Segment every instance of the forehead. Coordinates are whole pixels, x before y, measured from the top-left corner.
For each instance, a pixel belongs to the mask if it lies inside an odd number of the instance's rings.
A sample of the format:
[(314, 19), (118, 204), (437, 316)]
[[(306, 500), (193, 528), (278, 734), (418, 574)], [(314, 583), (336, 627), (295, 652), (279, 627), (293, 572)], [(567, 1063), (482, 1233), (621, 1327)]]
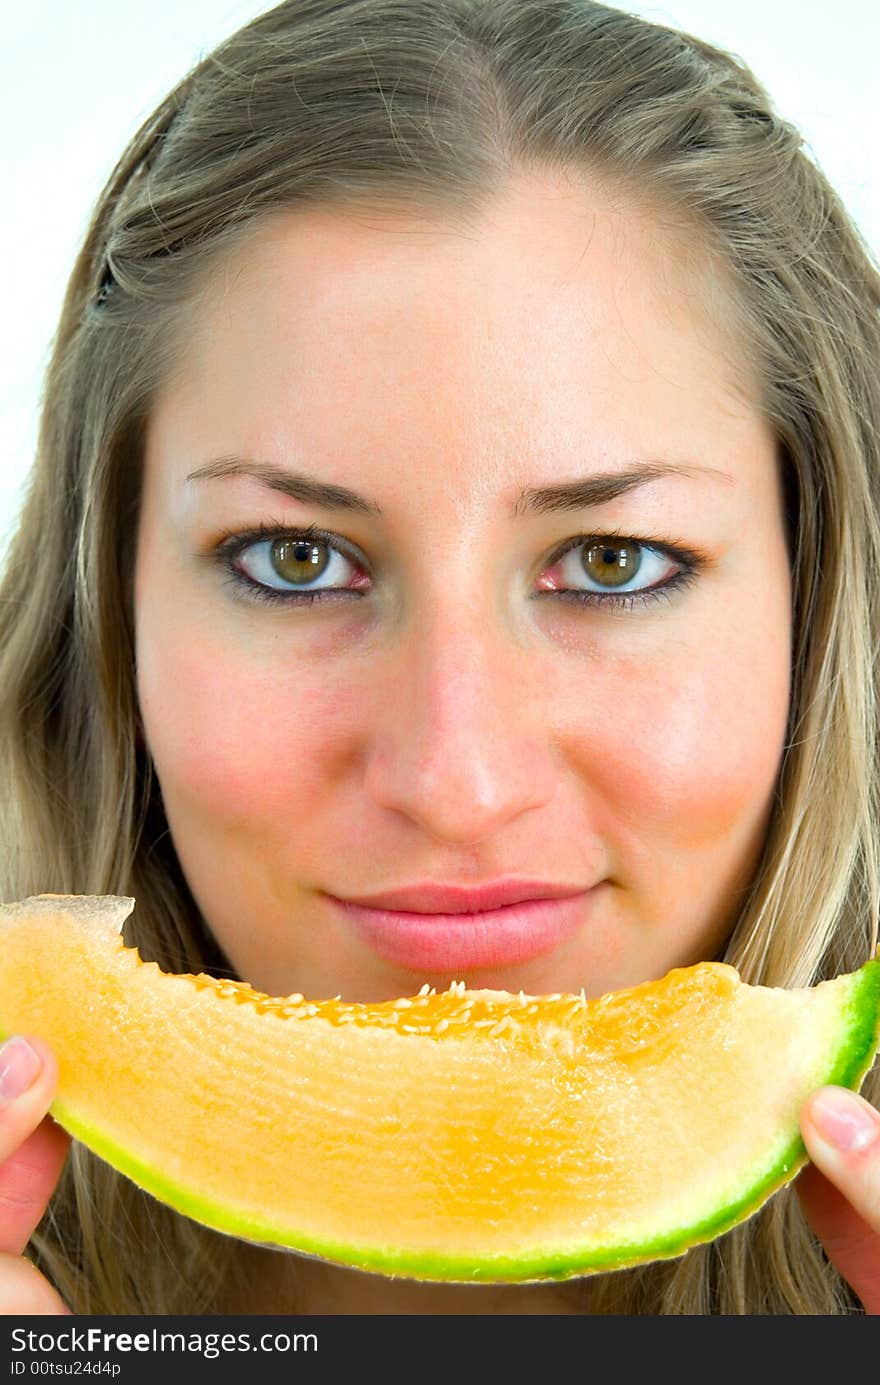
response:
[(352, 465), (383, 454), (393, 466), (408, 460), (472, 456), (485, 476), (519, 456), (531, 481), (542, 456), (554, 471), (573, 433), (610, 455), (655, 451), (658, 424), (684, 449), (704, 447), (706, 431), (723, 427), (732, 439), (758, 425), (755, 386), (740, 374), (745, 358), (718, 311), (730, 292), (722, 274), (693, 230), (595, 184), (556, 174), (518, 177), (471, 215), (425, 214), (383, 206), (312, 207), (275, 214), (217, 266), (195, 308), (183, 370), (158, 400), (151, 436), (172, 425), (177, 439), (191, 431), (192, 448), (176, 446), (182, 473), (193, 460), (235, 449), (287, 459), (292, 437), (314, 454), (329, 444)]

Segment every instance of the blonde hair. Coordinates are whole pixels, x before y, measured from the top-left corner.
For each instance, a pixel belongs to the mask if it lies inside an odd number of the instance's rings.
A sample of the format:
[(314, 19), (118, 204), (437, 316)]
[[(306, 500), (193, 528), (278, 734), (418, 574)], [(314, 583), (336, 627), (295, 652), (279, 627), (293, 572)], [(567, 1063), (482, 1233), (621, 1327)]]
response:
[[(99, 197), (68, 286), (45, 380), (36, 459), (0, 589), (0, 837), (3, 898), (42, 892), (125, 893), (138, 899), (126, 940), (170, 970), (225, 970), (226, 964), (200, 918), (176, 858), (147, 752), (138, 745), (132, 581), (145, 424), (157, 389), (179, 366), (196, 305), (218, 265), (274, 212), (315, 204), (374, 204), (466, 215), (479, 208), (517, 171), (543, 167), (590, 172), (670, 210), (724, 261), (778, 448), (785, 488), (793, 586), (794, 652), (790, 719), (766, 849), (725, 955), (751, 983), (799, 987), (860, 965), (876, 946), (880, 889), (877, 714), (880, 547), (878, 466), (880, 281), (870, 255), (829, 184), (745, 65), (695, 38), (585, 0), (284, 0), (201, 59), (136, 133)], [(211, 1313), (244, 1271), (246, 1247), (173, 1214), (76, 1145), (29, 1252), (77, 1313)], [(682, 1258), (591, 1280), (591, 1311), (619, 1313), (838, 1313), (859, 1311), (854, 1297), (827, 1263), (789, 1186), (743, 1226)]]

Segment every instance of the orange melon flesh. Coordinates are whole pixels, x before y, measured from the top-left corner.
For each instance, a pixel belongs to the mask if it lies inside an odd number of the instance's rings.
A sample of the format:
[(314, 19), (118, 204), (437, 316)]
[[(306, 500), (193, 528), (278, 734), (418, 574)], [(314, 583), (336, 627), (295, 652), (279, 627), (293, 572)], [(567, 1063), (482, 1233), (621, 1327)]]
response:
[(60, 1080), (53, 1115), (62, 1126), (140, 1186), (181, 1212), (222, 1232), (367, 1270), (434, 1281), (507, 1282), (561, 1279), (672, 1256), (720, 1234), (752, 1213), (806, 1161), (797, 1116), (807, 1094), (827, 1082), (858, 1088), (880, 1042), (880, 960), (809, 989), (750, 987), (726, 964), (702, 963), (594, 1000), (572, 995), (534, 996), (452, 988), (369, 1004), (263, 995), (242, 983), (166, 973), (124, 946), (120, 931), (135, 902), (129, 897), (42, 895), (0, 907), (0, 1032), (39, 1034), (59, 1056)]

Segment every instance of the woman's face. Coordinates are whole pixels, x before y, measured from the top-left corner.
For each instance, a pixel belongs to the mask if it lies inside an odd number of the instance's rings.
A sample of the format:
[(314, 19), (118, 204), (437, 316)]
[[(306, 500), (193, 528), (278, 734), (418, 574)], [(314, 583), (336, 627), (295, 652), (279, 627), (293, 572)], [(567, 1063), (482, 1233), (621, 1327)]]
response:
[[(136, 565), (137, 683), (142, 717), (176, 851), (198, 906), (237, 972), (260, 990), (369, 1001), (463, 980), (469, 987), (605, 993), (717, 954), (734, 922), (762, 850), (783, 746), (789, 700), (790, 582), (774, 440), (736, 376), (736, 350), (711, 323), (671, 231), (597, 189), (534, 173), (517, 179), (467, 228), (446, 219), (312, 208), (279, 216), (224, 268), (199, 309), (185, 367), (158, 398), (149, 429)], [(444, 901), (404, 900), (391, 913), (339, 903), (431, 882), (467, 886), (517, 880), (532, 898), (564, 886), (567, 901), (456, 912)]]

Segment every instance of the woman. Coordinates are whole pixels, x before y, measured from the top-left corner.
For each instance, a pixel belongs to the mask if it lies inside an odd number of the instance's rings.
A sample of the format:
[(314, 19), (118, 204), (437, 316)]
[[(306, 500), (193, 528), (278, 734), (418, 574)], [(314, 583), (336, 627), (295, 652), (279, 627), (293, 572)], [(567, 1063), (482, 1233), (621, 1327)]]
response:
[[(134, 138), (101, 197), (71, 279), (49, 369), (37, 458), (0, 601), (5, 899), (48, 891), (130, 894), (138, 901), (125, 939), (167, 968), (239, 975), (262, 990), (373, 999), (449, 983), (599, 994), (710, 956), (730, 961), (751, 984), (804, 986), (857, 966), (876, 948), (880, 877), (877, 837), (879, 278), (839, 201), (747, 69), (703, 43), (584, 0), (312, 3), (269, 10), (196, 66)], [(813, 1165), (742, 1227), (680, 1259), (556, 1287), (429, 1286), (357, 1274), (220, 1238), (160, 1207), (42, 1120), (53, 1091), (54, 1059), (37, 1037), (6, 1055), (25, 1095), (6, 1108), (4, 1185), (24, 1206), (4, 1231), (4, 1299), (15, 1312), (842, 1313), (878, 1310), (880, 1118), (868, 1101), (829, 1088), (806, 1103), (801, 1123)], [(474, 889), (503, 881), (532, 896), (567, 893), (541, 923)], [(465, 928), (448, 911), (477, 910)]]

